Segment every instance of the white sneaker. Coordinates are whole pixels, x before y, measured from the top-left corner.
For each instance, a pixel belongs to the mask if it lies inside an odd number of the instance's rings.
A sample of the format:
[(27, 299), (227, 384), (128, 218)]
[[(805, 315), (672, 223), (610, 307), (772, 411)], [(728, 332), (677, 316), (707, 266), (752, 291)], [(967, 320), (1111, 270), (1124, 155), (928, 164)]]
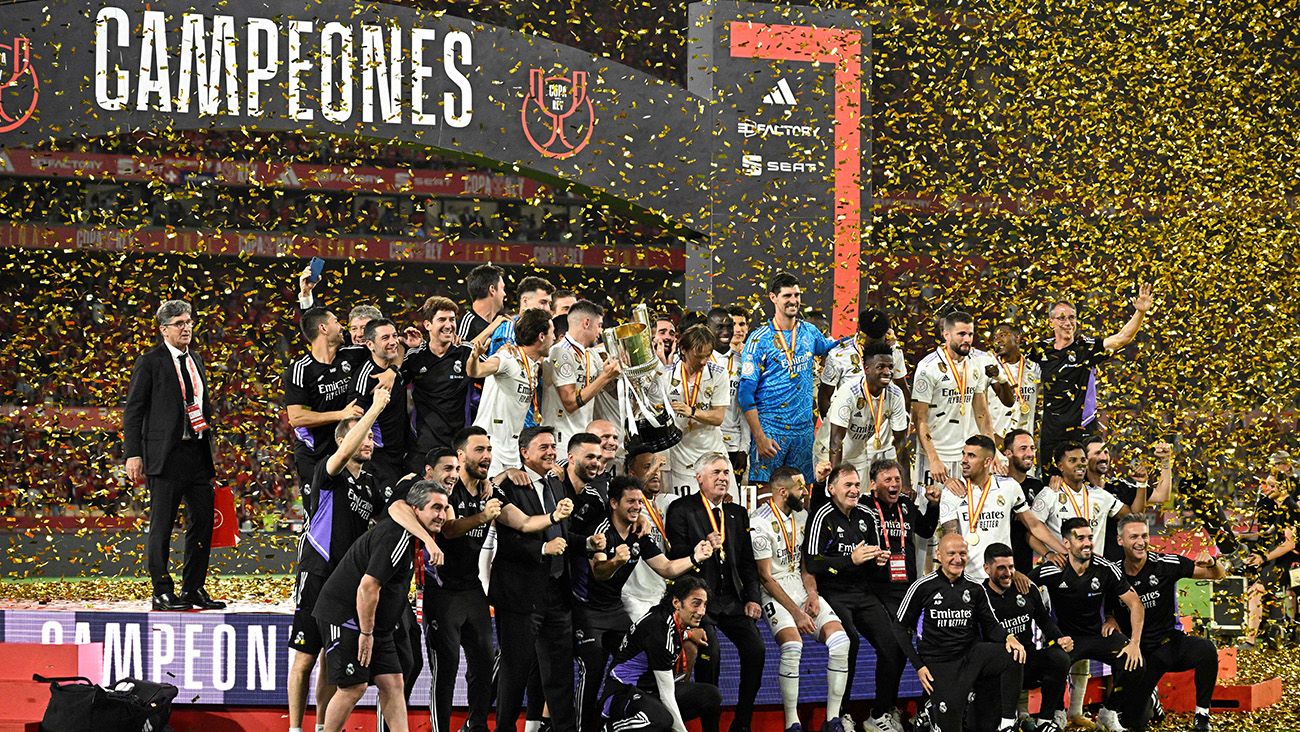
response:
[(1107, 732), (1127, 732), (1121, 724), (1116, 711), (1102, 708), (1098, 715), (1098, 724)]
[(878, 717), (872, 718), (869, 723), (880, 732), (905, 732), (900, 723), (894, 716), (892, 712), (888, 712)]
[(855, 723), (851, 715), (846, 713), (840, 716), (840, 718), (845, 732), (856, 732)]

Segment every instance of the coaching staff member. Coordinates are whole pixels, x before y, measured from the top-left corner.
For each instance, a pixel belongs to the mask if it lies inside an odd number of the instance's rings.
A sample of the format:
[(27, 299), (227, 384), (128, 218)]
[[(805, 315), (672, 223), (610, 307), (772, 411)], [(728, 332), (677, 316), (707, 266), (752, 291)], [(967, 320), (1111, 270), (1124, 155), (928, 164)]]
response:
[[(134, 366), (123, 417), (127, 475), (133, 483), (145, 479), (150, 495), (147, 560), (153, 593), (153, 610), (223, 609), (226, 604), (213, 600), (204, 588), (210, 556), (214, 513), (212, 411), (202, 361), (191, 348), (195, 321), (191, 306), (183, 300), (164, 301), (155, 314), (164, 342), (138, 358)], [(171, 533), (182, 498), (187, 505), (186, 542), (181, 595), (175, 593), (174, 581), (168, 569)]]
[(718, 551), (699, 564), (697, 571), (708, 587), (708, 608), (703, 624), (710, 645), (700, 655), (696, 668), (696, 680), (701, 683), (716, 685), (719, 677), (721, 656), (718, 635), (719, 629), (733, 642), (740, 658), (741, 670), (737, 701), (730, 732), (742, 732), (750, 728), (754, 702), (762, 681), (765, 647), (756, 625), (762, 616), (760, 604), (760, 583), (749, 530), (749, 516), (737, 503), (723, 503), (733, 474), (729, 458), (721, 453), (706, 453), (694, 463), (699, 492), (678, 499), (670, 505), (666, 518), (668, 556), (672, 559), (690, 556), (701, 539), (710, 541)]

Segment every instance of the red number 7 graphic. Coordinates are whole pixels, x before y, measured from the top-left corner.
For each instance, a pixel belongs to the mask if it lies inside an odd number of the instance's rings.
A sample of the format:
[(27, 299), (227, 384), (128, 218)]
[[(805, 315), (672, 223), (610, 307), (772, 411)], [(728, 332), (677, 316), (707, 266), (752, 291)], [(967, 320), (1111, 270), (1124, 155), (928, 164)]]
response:
[(861, 151), (860, 126), (862, 98), (862, 64), (861, 31), (855, 30), (801, 26), (758, 24), (738, 21), (730, 23), (730, 53), (733, 58), (749, 58), (834, 64), (834, 152), (834, 304), (832, 334), (837, 338), (855, 333), (859, 298), (861, 245)]

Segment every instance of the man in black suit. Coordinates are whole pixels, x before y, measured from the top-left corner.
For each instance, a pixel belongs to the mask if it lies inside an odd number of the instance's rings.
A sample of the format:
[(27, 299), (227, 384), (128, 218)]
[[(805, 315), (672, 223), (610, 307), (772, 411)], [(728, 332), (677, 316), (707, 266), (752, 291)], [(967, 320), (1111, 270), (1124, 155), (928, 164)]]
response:
[[(211, 598), (204, 587), (209, 562), (214, 513), (212, 413), (203, 363), (190, 348), (195, 320), (189, 303), (174, 299), (163, 303), (155, 313), (164, 342), (136, 359), (123, 417), (127, 474), (133, 482), (146, 481), (151, 498), (147, 556), (153, 591), (153, 610), (222, 609), (226, 605)], [(168, 566), (171, 533), (182, 498), (186, 504), (186, 544), (181, 595), (177, 595)]]
[(495, 610), (499, 650), (498, 702), (496, 712), (497, 732), (514, 732), (531, 670), (537, 664), (554, 732), (573, 732), (578, 729), (574, 701), (574, 646), (571, 607), (572, 591), (569, 564), (565, 556), (569, 544), (586, 543), (588, 551), (604, 547), (603, 537), (585, 539), (569, 530), (567, 518), (574, 508), (560, 481), (551, 473), (557, 454), (553, 427), (531, 427), (520, 432), (519, 445), (525, 480), (514, 471), (500, 483), (501, 512), (496, 521), (497, 551), (492, 567), (488, 594)]
[(697, 569), (709, 588), (709, 604), (703, 627), (707, 635), (708, 648), (700, 653), (695, 669), (696, 681), (717, 685), (721, 660), (718, 633), (720, 629), (736, 647), (740, 660), (741, 674), (738, 697), (730, 732), (742, 732), (750, 728), (754, 702), (761, 683), (765, 657), (765, 647), (755, 623), (760, 617), (760, 584), (749, 531), (749, 519), (745, 510), (735, 503), (724, 503), (733, 473), (729, 458), (721, 453), (707, 453), (695, 462), (695, 472), (700, 491), (675, 500), (669, 507), (665, 521), (669, 547), (666, 554), (673, 559), (688, 556), (700, 540), (708, 539), (718, 550)]

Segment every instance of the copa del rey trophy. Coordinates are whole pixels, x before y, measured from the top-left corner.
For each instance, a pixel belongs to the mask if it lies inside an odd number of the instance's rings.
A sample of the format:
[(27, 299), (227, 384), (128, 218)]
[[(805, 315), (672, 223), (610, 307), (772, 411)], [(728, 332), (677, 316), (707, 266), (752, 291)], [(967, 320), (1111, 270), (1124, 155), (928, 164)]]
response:
[(647, 307), (642, 304), (635, 307), (634, 321), (604, 329), (603, 336), (607, 356), (621, 360), (622, 367), (617, 390), (620, 417), (626, 429), (628, 447), (646, 446), (656, 453), (678, 444), (682, 437), (669, 408), (669, 400), (660, 376), (661, 365), (653, 350), (650, 336), (651, 330)]

